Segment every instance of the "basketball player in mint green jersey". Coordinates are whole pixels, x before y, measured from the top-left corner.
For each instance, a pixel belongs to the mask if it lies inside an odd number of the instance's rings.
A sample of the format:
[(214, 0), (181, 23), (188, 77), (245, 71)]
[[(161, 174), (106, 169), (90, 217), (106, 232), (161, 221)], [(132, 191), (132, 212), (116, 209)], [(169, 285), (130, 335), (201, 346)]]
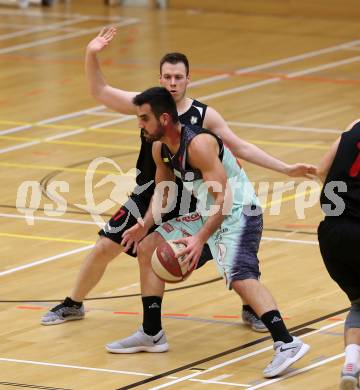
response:
[[(185, 257), (184, 261), (188, 263), (188, 269), (194, 269), (199, 261), (204, 245), (208, 244), (217, 266), (229, 289), (232, 289), (248, 302), (268, 329), (273, 339), (275, 354), (273, 360), (263, 371), (264, 377), (273, 377), (283, 373), (287, 368), (301, 358), (309, 350), (309, 346), (289, 333), (273, 298), (270, 293), (259, 281), (259, 262), (257, 256), (262, 230), (262, 214), (253, 189), (245, 173), (232, 154), (215, 135), (199, 127), (179, 124), (175, 101), (165, 88), (153, 87), (136, 96), (133, 101), (137, 108), (137, 116), (144, 135), (153, 142), (153, 155), (156, 166), (156, 185), (155, 194), (144, 218), (123, 234), (122, 244), (126, 249), (133, 245), (137, 248), (140, 271), (142, 298), (150, 298), (160, 308), (165, 286), (151, 269), (151, 255), (158, 245), (169, 239), (176, 239), (187, 246), (177, 254)], [(167, 340), (161, 325), (161, 311), (157, 310), (144, 317), (144, 323), (137, 332), (126, 338), (107, 344), (106, 349), (111, 353), (166, 352), (168, 348)], [(164, 191), (163, 196), (159, 198), (158, 190), (165, 183), (170, 186), (177, 176), (187, 187), (191, 189), (200, 203), (198, 211), (189, 218), (185, 216), (170, 220), (159, 226), (154, 233), (147, 234), (154, 224), (154, 215), (158, 215), (158, 208), (173, 200), (168, 198), (170, 191)], [(145, 331), (149, 323), (158, 328), (150, 334)]]

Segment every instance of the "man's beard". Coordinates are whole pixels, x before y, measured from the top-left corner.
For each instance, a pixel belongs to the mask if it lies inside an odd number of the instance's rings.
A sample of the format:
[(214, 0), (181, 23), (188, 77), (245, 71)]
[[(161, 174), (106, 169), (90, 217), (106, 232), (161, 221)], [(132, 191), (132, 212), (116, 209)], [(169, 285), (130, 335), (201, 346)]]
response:
[(150, 143), (157, 141), (158, 141), (162, 138), (164, 134), (164, 130), (162, 126), (160, 125), (158, 128), (157, 134), (153, 135), (148, 134), (145, 129), (141, 129), (141, 131), (146, 141)]

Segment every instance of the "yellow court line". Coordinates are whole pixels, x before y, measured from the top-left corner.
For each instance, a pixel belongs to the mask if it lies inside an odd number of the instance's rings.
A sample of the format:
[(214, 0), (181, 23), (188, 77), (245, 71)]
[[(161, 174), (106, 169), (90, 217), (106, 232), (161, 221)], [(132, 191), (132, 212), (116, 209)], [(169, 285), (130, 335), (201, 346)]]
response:
[[(0, 232), (0, 237), (2, 237), (28, 239), (44, 241), (68, 243), (90, 244), (94, 244), (94, 241), (83, 240), (69, 239), (54, 237), (41, 236), (27, 235), (22, 234), (4, 233)], [(301, 193), (287, 196), (277, 201), (272, 202), (268, 202), (264, 205), (262, 205), (263, 208), (267, 208), (274, 204), (287, 202), (295, 198), (312, 193), (319, 191), (318, 189), (314, 190), (305, 191)]]
[(82, 130), (92, 132), (122, 134), (139, 135), (140, 130), (136, 131), (132, 130), (123, 130), (116, 128), (97, 128), (87, 127), (76, 125), (64, 125), (42, 124), (38, 123), (34, 122), (34, 123), (30, 122), (16, 121), (0, 120), (0, 124), (10, 125), (23, 126), (27, 126), (45, 128), (60, 130)]
[(51, 241), (67, 243), (91, 244), (92, 244), (96, 243), (94, 241), (82, 240), (69, 239), (53, 237), (40, 236), (28, 235), (19, 234), (5, 233), (0, 232), (0, 237), (16, 238), (29, 239), (45, 241)]
[(289, 142), (273, 141), (253, 140), (249, 140), (249, 142), (260, 145), (269, 145), (287, 147), (299, 148), (312, 149), (317, 149), (326, 150), (330, 147), (326, 145), (321, 145), (302, 143), (293, 143)]
[[(71, 172), (77, 172), (84, 173), (88, 172), (88, 170), (84, 168), (69, 168), (58, 166), (42, 165), (28, 164), (14, 163), (4, 162), (0, 162), (0, 166), (6, 167), (17, 168), (33, 169), (40, 170), (60, 171)], [(115, 174), (122, 175), (119, 171), (115, 170), (111, 171), (103, 170), (90, 171), (89, 172), (104, 174)]]
[[(4, 162), (0, 162), (0, 166), (6, 167), (17, 168), (32, 169), (39, 170), (60, 171), (69, 172), (86, 173), (88, 169), (74, 168), (69, 168), (58, 166), (38, 165), (30, 164), (12, 163)], [(275, 201), (270, 201), (266, 203), (261, 205), (264, 209), (270, 207), (275, 204), (286, 202), (304, 195), (307, 195), (314, 192), (319, 192), (320, 189), (310, 190), (300, 193), (287, 196)], [(98, 174), (116, 174), (120, 175), (122, 174), (118, 171), (96, 170), (95, 172)]]
[[(138, 135), (140, 131), (122, 130), (113, 128), (105, 129), (94, 129), (90, 127), (86, 127), (74, 125), (63, 125), (41, 124), (28, 122), (0, 120), (0, 124), (8, 124), (30, 126), (37, 127), (50, 128), (62, 130), (80, 130), (104, 133), (125, 134)], [(7, 136), (5, 135), (0, 137), (0, 139), (18, 141), (27, 141), (25, 142), (34, 141), (54, 144), (67, 145), (71, 145), (89, 147), (103, 147), (138, 151), (140, 147), (135, 147), (123, 145), (105, 144), (81, 142), (70, 141), (48, 140), (40, 138)], [(308, 144), (304, 143), (296, 143), (276, 141), (254, 140), (250, 140), (248, 141), (260, 145), (268, 145), (297, 148), (314, 149), (326, 150), (329, 147), (325, 145)]]
[(51, 140), (47, 140), (42, 138), (24, 137), (4, 136), (0, 136), (0, 139), (15, 141), (33, 141), (41, 143), (45, 143), (59, 145), (66, 145), (86, 147), (107, 148), (125, 150), (139, 151), (141, 149), (137, 146), (132, 146), (116, 144), (105, 144), (99, 143), (83, 142), (69, 141)]
[(93, 147), (110, 148), (118, 149), (123, 150), (139, 151), (141, 149), (137, 146), (120, 145), (116, 144), (104, 144), (96, 143), (84, 142), (64, 141), (58, 141), (56, 140), (52, 141), (48, 141), (44, 140), (43, 142), (48, 143), (50, 143), (62, 145), (71, 145), (89, 147), (89, 146)]
[(273, 205), (281, 203), (279, 204), (281, 204), (289, 201), (302, 196), (304, 195), (308, 195), (312, 193), (318, 192), (321, 190), (319, 189), (312, 189), (314, 190), (309, 190), (296, 194), (298, 193), (284, 197), (275, 201), (272, 201), (268, 202), (264, 205), (262, 205), (263, 208), (267, 208), (272, 206)]
[[(120, 144), (107, 144), (87, 142), (71, 141), (49, 140), (44, 139), (40, 138), (26, 137), (4, 136), (0, 136), (0, 140), (23, 141), (30, 142), (28, 141), (33, 141), (41, 143), (45, 143), (59, 145), (64, 145), (85, 147), (104, 148), (116, 149), (134, 151), (138, 151), (141, 149), (137, 146), (132, 146)], [(249, 142), (260, 145), (270, 145), (275, 146), (296, 148), (305, 149), (312, 149), (327, 150), (329, 146), (327, 145), (321, 145), (302, 143), (279, 142), (272, 141), (254, 140), (250, 140)]]

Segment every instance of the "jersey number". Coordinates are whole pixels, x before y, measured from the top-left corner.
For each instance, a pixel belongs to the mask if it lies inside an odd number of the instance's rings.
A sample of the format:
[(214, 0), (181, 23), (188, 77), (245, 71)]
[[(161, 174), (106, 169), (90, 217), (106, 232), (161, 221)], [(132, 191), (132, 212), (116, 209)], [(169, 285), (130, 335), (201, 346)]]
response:
[(350, 177), (356, 177), (359, 175), (360, 171), (360, 142), (358, 142), (357, 145), (357, 147), (359, 151), (359, 153), (357, 157), (351, 167), (349, 173)]

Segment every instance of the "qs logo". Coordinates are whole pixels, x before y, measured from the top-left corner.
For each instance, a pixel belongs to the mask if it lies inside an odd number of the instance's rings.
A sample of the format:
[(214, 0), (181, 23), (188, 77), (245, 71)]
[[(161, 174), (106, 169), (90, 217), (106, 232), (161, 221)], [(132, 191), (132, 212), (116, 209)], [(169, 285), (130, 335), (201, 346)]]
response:
[[(126, 203), (127, 207), (136, 218), (140, 217), (140, 213), (135, 203), (128, 196), (130, 192), (140, 194), (154, 182), (151, 181), (142, 186), (136, 186), (136, 177), (140, 172), (135, 168), (130, 169), (128, 172), (124, 173), (118, 164), (111, 159), (104, 157), (100, 157), (92, 160), (86, 171), (84, 181), (84, 204), (77, 203), (74, 205), (89, 213), (100, 228), (106, 225), (102, 215), (114, 207)], [(25, 215), (27, 224), (34, 225), (34, 213), (39, 209), (41, 202), (43, 189), (38, 181), (24, 181), (19, 187), (17, 191), (16, 206), (19, 213)], [(46, 190), (47, 197), (54, 203), (44, 203), (44, 214), (51, 217), (59, 217), (66, 213), (68, 205), (67, 200), (59, 193), (70, 193), (70, 184), (65, 181), (59, 181), (53, 180), (48, 186)], [(115, 168), (114, 173), (109, 173), (95, 183), (96, 177), (105, 172), (100, 165), (110, 165)], [(104, 194), (104, 189), (112, 183), (112, 188), (106, 200), (96, 201), (99, 197), (98, 193)]]
[[(88, 212), (99, 227), (104, 227), (105, 222), (101, 214), (105, 213), (113, 208), (114, 206), (123, 204), (127, 201), (128, 195), (134, 188), (136, 184), (136, 178), (138, 171), (134, 168), (130, 169), (127, 173), (124, 173), (118, 164), (111, 159), (104, 157), (100, 157), (93, 160), (89, 165), (85, 175), (85, 186), (84, 190), (86, 204), (76, 204), (74, 205)], [(94, 192), (104, 186), (108, 185), (110, 183), (114, 184), (108, 198), (98, 203), (95, 202)], [(111, 173), (107, 175), (95, 184), (95, 175), (97, 174), (99, 166), (103, 164), (109, 164), (113, 166), (118, 173)]]

